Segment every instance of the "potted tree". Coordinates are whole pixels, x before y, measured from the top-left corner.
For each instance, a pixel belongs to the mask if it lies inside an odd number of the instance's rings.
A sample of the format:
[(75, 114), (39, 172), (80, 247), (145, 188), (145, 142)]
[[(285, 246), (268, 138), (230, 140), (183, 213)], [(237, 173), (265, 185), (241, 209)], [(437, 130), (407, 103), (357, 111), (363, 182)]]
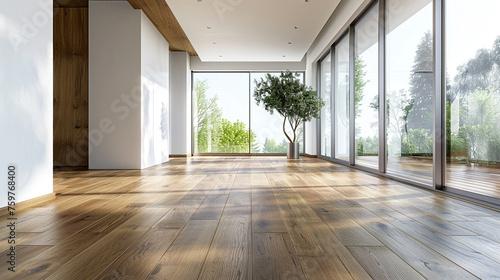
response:
[[(318, 97), (317, 92), (310, 87), (305, 86), (298, 78), (298, 74), (286, 71), (277, 76), (268, 74), (259, 81), (255, 81), (254, 97), (256, 101), (257, 105), (264, 104), (265, 110), (272, 114), (276, 112), (283, 117), (283, 131), (289, 142), (287, 148), (287, 159), (295, 159), (299, 158), (299, 144), (297, 141), (297, 135), (296, 131), (298, 127), (302, 122), (309, 121), (313, 118), (319, 118), (319, 114), (321, 109), (326, 103)], [(287, 121), (293, 133), (293, 138), (286, 132), (286, 125)]]

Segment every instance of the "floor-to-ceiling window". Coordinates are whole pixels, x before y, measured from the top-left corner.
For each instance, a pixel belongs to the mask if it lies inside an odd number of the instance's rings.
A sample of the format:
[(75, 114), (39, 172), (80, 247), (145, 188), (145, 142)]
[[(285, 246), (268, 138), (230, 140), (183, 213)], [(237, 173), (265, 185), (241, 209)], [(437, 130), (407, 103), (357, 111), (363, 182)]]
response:
[(432, 184), (433, 128), (433, 96), (434, 92), (433, 51), (433, 9), (431, 0), (404, 1), (396, 0), (387, 0), (387, 7), (399, 6), (399, 11), (387, 13), (386, 24), (386, 125), (388, 158), (387, 163), (387, 173), (428, 184)]
[[(255, 80), (265, 77), (265, 73), (236, 72), (194, 72), (192, 88), (193, 132), (193, 150), (194, 154), (217, 153), (263, 153), (282, 154), (286, 153), (286, 141), (282, 128), (283, 118), (277, 114), (271, 115), (261, 106), (256, 105), (253, 95)], [(304, 150), (303, 138), (303, 125), (296, 130), (301, 154)], [(305, 75), (300, 71), (297, 78), (303, 81)], [(274, 75), (279, 75), (279, 73), (270, 73)]]
[[(276, 112), (272, 115), (264, 109), (263, 105), (257, 105), (253, 97), (255, 82), (265, 77), (266, 73), (250, 73), (251, 87), (251, 131), (255, 141), (252, 146), (251, 153), (281, 154), (286, 153), (288, 140), (287, 140), (283, 131), (283, 118)], [(300, 149), (299, 150), (302, 154), (304, 147), (303, 142), (303, 124), (297, 128), (296, 135), (298, 140)], [(285, 128), (289, 136), (293, 137), (293, 132), (287, 124)], [(303, 73), (296, 73), (298, 74), (297, 78), (303, 81)], [(268, 73), (272, 75), (279, 76), (279, 73)]]
[(320, 72), (321, 70), (320, 79), (320, 96), (325, 102), (325, 106), (321, 109), (320, 128), (320, 155), (327, 157), (331, 157), (331, 142), (332, 138), (331, 123), (331, 77), (331, 53), (329, 53), (320, 61)]
[(447, 140), (447, 161), (446, 186), (482, 195), (500, 197), (500, 28), (500, 18), (498, 14), (500, 10), (500, 1), (494, 0), (480, 0), (474, 1), (455, 0), (445, 1), (446, 21), (446, 50), (447, 90), (446, 94)]
[(193, 128), (194, 153), (249, 153), (249, 139), (253, 143), (255, 140), (252, 134), (249, 138), (249, 82), (248, 73), (194, 73), (193, 78)]
[(350, 137), (349, 132), (349, 118), (350, 114), (349, 109), (350, 102), (349, 85), (349, 36), (345, 35), (343, 39), (338, 42), (334, 47), (334, 104), (335, 108), (334, 112), (335, 140), (335, 158), (344, 161), (349, 161), (349, 153), (350, 145), (349, 141)]
[(378, 86), (378, 4), (375, 4), (362, 18), (355, 26), (355, 58), (354, 63), (355, 99), (354, 111), (355, 119), (355, 144), (356, 142), (355, 164), (376, 169), (378, 168), (378, 151), (379, 147), (378, 126), (378, 98), (379, 100)]
[[(343, 35), (332, 44), (332, 74), (320, 71), (318, 79), (321, 88), (331, 75), (333, 83), (332, 100), (332, 136), (335, 149), (331, 158), (324, 153), (328, 144), (324, 127), (330, 120), (326, 112), (321, 114), (321, 131), (317, 133), (322, 147), (317, 149), (325, 158), (369, 168), (378, 173), (385, 173), (388, 177), (398, 178), (499, 204), (500, 192), (500, 31), (500, 18), (496, 15), (500, 8), (500, 2), (495, 0), (468, 1), (464, 0), (380, 0), (372, 3), (351, 23)], [(323, 69), (323, 60), (319, 60), (320, 69)], [(321, 96), (325, 99), (326, 92), (321, 91)], [(329, 51), (321, 57), (327, 57)]]

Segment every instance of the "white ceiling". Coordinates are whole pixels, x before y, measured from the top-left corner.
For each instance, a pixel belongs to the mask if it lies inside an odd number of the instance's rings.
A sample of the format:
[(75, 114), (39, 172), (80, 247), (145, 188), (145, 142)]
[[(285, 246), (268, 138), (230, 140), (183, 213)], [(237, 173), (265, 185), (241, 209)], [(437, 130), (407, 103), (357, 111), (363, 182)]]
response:
[(307, 51), (341, 0), (298, 0), (165, 0), (168, 4), (187, 36), (202, 61), (209, 62), (219, 61), (228, 62), (296, 62), (301, 61)]

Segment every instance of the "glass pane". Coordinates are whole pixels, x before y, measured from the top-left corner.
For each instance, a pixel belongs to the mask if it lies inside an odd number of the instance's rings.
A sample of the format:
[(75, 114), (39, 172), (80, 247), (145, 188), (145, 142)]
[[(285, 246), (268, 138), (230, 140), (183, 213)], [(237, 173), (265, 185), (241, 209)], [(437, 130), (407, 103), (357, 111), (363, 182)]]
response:
[(320, 118), (321, 126), (320, 136), (321, 142), (321, 155), (328, 157), (331, 157), (331, 54), (328, 54), (321, 62), (321, 83), (320, 87), (321, 91), (321, 98), (325, 101), (325, 105), (321, 111), (321, 120)]
[(335, 158), (342, 160), (349, 161), (349, 81), (349, 37), (345, 36), (335, 47), (335, 58), (334, 62), (335, 70), (334, 69), (335, 77), (334, 93), (335, 119), (334, 117), (336, 131), (335, 136)]
[(387, 173), (428, 184), (432, 184), (432, 176), (433, 138), (432, 134), (433, 122), (433, 41), (432, 33), (433, 21), (432, 1), (428, 0), (407, 1), (395, 0), (389, 0), (386, 7), (397, 7), (398, 11), (387, 12), (386, 41), (386, 56), (387, 132), (388, 158), (387, 167)]
[(483, 0), (473, 1), (455, 0), (446, 2), (446, 29), (447, 93), (447, 168), (446, 185), (455, 188), (487, 196), (500, 197), (500, 74), (500, 29), (489, 27), (500, 26), (500, 18), (497, 13), (500, 9), (500, 1), (494, 0)]
[[(283, 118), (276, 112), (272, 115), (264, 109), (263, 105), (257, 105), (253, 96), (255, 85), (255, 81), (265, 77), (266, 73), (250, 73), (251, 81), (252, 81), (251, 86), (252, 101), (251, 106), (251, 120), (252, 140), (251, 153), (279, 153), (286, 154), (288, 141), (285, 136), (283, 130)], [(296, 134), (297, 142), (299, 141), (300, 153), (303, 153), (303, 127), (302, 125), (297, 128)], [(289, 136), (293, 138), (293, 133), (287, 122), (286, 126), (286, 130)], [(303, 83), (303, 73), (299, 73), (298, 77)], [(272, 75), (279, 76), (279, 73), (269, 73)]]
[(194, 153), (249, 153), (249, 84), (248, 73), (193, 73), (193, 127)]
[(355, 117), (356, 165), (361, 165), (377, 169), (378, 165), (378, 83), (378, 4), (371, 9), (355, 27)]

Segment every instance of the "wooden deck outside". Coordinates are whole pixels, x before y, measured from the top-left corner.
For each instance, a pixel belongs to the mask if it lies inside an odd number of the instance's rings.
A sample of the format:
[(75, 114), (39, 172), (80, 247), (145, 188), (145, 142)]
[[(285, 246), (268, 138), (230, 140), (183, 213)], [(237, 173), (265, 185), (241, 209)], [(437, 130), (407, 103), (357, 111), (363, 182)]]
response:
[[(469, 164), (448, 163), (446, 169), (446, 186), (452, 187), (458, 189), (472, 193), (495, 198), (500, 200), (500, 168), (496, 166), (489, 166)], [(415, 159), (406, 157), (389, 157), (388, 164), (388, 174), (420, 182), (426, 184), (432, 184), (432, 164), (432, 160)], [(362, 157), (357, 157), (357, 164), (370, 168), (377, 169), (378, 165), (378, 157), (371, 157), (366, 156)]]
[[(132, 170), (87, 171), (61, 170), (54, 173), (55, 191), (59, 194), (53, 199), (28, 206), (18, 205), (16, 235), (16, 272), (7, 271), (7, 261), (0, 262), (0, 279), (219, 279), (478, 279), (500, 279), (500, 212), (437, 193), (412, 187), (318, 159), (303, 158), (288, 161), (283, 157), (195, 157), (171, 159), (168, 163), (140, 171)], [(9, 247), (7, 240), (8, 227), (0, 228), (0, 254), (6, 260)]]

